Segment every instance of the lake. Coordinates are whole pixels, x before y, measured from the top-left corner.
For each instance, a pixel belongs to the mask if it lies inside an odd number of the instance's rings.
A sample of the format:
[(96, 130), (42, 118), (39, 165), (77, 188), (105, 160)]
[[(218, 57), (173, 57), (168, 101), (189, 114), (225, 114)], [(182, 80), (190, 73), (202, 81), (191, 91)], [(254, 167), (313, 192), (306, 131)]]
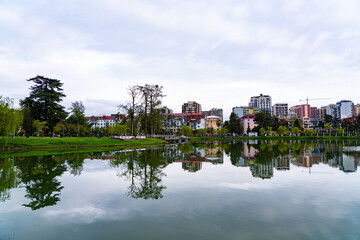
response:
[(192, 143), (177, 145), (167, 145), (159, 148), (115, 151), (46, 155), (35, 155), (30, 152), (3, 155), (0, 159), (0, 239), (355, 239), (360, 240), (360, 176), (357, 168), (360, 161), (360, 141), (340, 141), (289, 141), (236, 141)]

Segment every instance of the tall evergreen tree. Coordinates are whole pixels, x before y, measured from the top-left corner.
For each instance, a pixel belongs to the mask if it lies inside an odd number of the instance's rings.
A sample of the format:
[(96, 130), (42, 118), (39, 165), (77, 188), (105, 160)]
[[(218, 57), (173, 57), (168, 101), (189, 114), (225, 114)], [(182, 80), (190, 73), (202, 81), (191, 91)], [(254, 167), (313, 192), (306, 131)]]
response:
[(67, 114), (64, 106), (60, 105), (60, 103), (65, 95), (62, 88), (63, 84), (60, 80), (47, 78), (42, 76), (36, 76), (36, 77), (26, 80), (35, 84), (30, 87), (30, 95), (23, 100), (19, 101), (22, 108), (30, 108), (30, 114), (33, 120), (47, 121), (49, 128), (49, 130), (52, 131), (54, 126), (61, 120), (66, 118)]
[(226, 125), (231, 133), (240, 134), (238, 135), (242, 134), (243, 131), (241, 130), (243, 129), (241, 123), (241, 121), (237, 115), (233, 112), (232, 112), (230, 116), (228, 124), (226, 124)]

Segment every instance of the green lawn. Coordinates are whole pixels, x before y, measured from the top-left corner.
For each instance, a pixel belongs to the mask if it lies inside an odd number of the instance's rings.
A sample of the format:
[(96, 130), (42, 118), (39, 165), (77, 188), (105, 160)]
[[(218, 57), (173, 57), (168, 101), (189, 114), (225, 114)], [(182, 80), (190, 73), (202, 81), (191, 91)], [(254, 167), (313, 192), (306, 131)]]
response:
[(14, 138), (0, 138), (0, 149), (7, 149), (22, 148), (27, 149), (50, 148), (56, 148), (63, 147), (61, 148), (74, 147), (105, 147), (128, 146), (153, 145), (164, 144), (167, 142), (163, 140), (151, 138), (139, 140), (135, 139), (131, 140), (124, 140), (112, 139), (105, 137), (100, 138), (92, 137), (67, 137), (63, 138), (59, 137), (55, 138), (43, 137), (44, 138), (36, 137), (32, 137), (28, 138), (24, 137), (18, 137)]

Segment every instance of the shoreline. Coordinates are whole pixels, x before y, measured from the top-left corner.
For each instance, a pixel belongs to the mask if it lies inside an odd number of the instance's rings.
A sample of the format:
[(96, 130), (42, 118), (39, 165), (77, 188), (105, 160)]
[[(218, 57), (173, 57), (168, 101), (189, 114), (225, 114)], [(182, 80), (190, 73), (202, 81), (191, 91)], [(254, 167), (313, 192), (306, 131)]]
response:
[(359, 139), (360, 141), (360, 135), (358, 136), (264, 136), (250, 137), (246, 136), (234, 137), (190, 137), (190, 142), (192, 142), (202, 140), (320, 140), (318, 139), (325, 140), (342, 139), (355, 140)]

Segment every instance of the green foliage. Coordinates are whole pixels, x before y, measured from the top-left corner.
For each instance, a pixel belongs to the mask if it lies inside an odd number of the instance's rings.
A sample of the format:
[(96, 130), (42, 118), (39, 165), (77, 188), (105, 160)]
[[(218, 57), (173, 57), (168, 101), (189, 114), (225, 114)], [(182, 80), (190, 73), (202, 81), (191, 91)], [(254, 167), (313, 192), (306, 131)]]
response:
[(179, 145), (179, 150), (184, 154), (189, 154), (194, 150), (194, 146), (190, 143), (185, 143), (187, 144), (183, 144)]
[(338, 135), (339, 134), (343, 134), (345, 130), (344, 128), (340, 128), (338, 129), (337, 130)]
[(302, 128), (301, 123), (298, 117), (294, 116), (296, 117), (293, 117), (292, 122), (293, 127), (300, 128)]
[(272, 125), (272, 119), (270, 115), (266, 113), (262, 112), (258, 112), (260, 113), (256, 113), (255, 116), (254, 120), (257, 125), (258, 123), (258, 127), (259, 129), (262, 128), (266, 129), (268, 127)]
[(217, 127), (220, 128), (222, 125), (222, 120), (218, 119), (216, 122)]
[(268, 134), (272, 134), (272, 131), (277, 131), (280, 126), (287, 126), (288, 124), (286, 120), (282, 120), (280, 121), (278, 117), (269, 115), (268, 113), (260, 112), (261, 113), (256, 113), (255, 116), (254, 120), (255, 122), (258, 126), (253, 129), (253, 131), (255, 131), (259, 132), (260, 129), (263, 128), (268, 130)]
[(21, 125), (23, 119), (23, 115), (21, 111), (17, 109), (13, 108), (13, 101), (9, 98), (4, 98), (0, 95), (0, 135), (3, 136), (7, 136), (10, 134), (15, 134), (15, 131), (19, 129)]
[(292, 134), (298, 135), (298, 133), (299, 133), (301, 129), (297, 127), (293, 127), (291, 131)]
[(162, 123), (161, 112), (161, 108), (162, 98), (166, 96), (163, 93), (163, 86), (146, 84), (143, 86), (138, 86), (142, 99), (142, 103), (138, 111), (140, 126), (141, 130), (146, 134), (154, 134), (157, 132), (161, 131)]
[(30, 87), (30, 95), (23, 100), (20, 101), (20, 104), (23, 109), (27, 107), (30, 111), (30, 115), (32, 120), (47, 121), (50, 131), (52, 131), (55, 125), (62, 120), (66, 118), (67, 114), (65, 110), (64, 106), (60, 105), (62, 98), (66, 96), (63, 92), (62, 85), (64, 84), (59, 81), (61, 80), (52, 79), (41, 76), (37, 76), (26, 81), (34, 82), (34, 85)]
[(265, 129), (263, 127), (259, 129), (259, 132), (260, 136), (264, 136), (265, 132)]
[(70, 108), (71, 112), (71, 114), (67, 120), (65, 120), (69, 123), (77, 125), (81, 125), (85, 126), (87, 124), (87, 120), (85, 117), (85, 108), (82, 102), (81, 101), (79, 102), (77, 101), (72, 103), (72, 107)]
[(307, 136), (314, 136), (315, 134), (315, 130), (309, 129), (308, 128), (305, 132)]
[(188, 126), (182, 126), (180, 130), (179, 129), (179, 134), (186, 136), (192, 136), (193, 131), (192, 128), (191, 128)]
[(223, 127), (218, 130), (218, 134), (223, 135), (227, 134), (228, 132), (229, 134), (229, 129), (228, 131), (227, 127)]
[(287, 129), (287, 127), (285, 126), (279, 126), (278, 130), (277, 130), (279, 135), (282, 136), (286, 133)]
[(241, 120), (238, 117), (233, 111), (230, 116), (228, 124), (224, 125), (224, 127), (228, 128), (229, 132), (234, 133), (240, 135), (243, 133), (243, 129), (241, 124)]
[(126, 125), (120, 124), (119, 123), (111, 126), (110, 126), (106, 129), (106, 133), (109, 135), (122, 135), (126, 133), (127, 133), (128, 127)]
[(43, 136), (45, 132), (48, 128), (47, 123), (46, 121), (35, 120), (33, 123), (33, 127), (36, 131), (38, 133), (42, 136)]
[(198, 135), (203, 135), (207, 133), (207, 130), (205, 129), (198, 129), (197, 132)]

